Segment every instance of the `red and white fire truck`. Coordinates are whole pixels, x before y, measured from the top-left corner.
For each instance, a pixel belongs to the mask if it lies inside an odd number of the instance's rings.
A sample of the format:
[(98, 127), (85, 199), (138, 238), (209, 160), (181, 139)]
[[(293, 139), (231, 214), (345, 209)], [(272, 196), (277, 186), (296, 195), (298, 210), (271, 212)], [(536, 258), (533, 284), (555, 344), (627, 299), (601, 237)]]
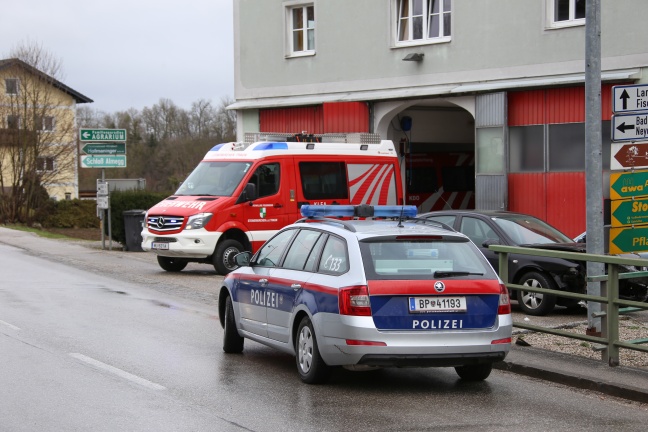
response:
[(319, 205), (343, 204), (404, 205), (401, 175), (396, 151), (393, 143), (373, 134), (297, 135), (257, 134), (245, 143), (227, 143), (215, 145), (182, 184), (176, 192), (147, 211), (142, 237), (142, 249), (156, 253), (159, 265), (166, 271), (181, 271), (190, 262), (211, 263), (219, 274), (226, 274), (236, 268), (233, 258), (237, 253), (246, 250), (254, 252), (278, 230), (300, 218), (299, 210), (302, 204)]

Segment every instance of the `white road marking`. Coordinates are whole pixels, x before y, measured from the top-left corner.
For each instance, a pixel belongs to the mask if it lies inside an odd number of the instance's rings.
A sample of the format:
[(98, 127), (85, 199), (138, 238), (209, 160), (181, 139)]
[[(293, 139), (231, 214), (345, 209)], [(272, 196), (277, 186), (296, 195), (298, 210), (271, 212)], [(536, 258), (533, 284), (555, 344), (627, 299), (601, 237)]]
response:
[(0, 320), (0, 324), (8, 327), (15, 330), (20, 330), (20, 328), (13, 325), (4, 321)]
[(138, 376), (134, 375), (110, 365), (104, 363), (79, 353), (70, 353), (69, 355), (77, 359), (121, 377), (141, 385), (156, 390), (165, 390), (165, 387), (147, 380)]

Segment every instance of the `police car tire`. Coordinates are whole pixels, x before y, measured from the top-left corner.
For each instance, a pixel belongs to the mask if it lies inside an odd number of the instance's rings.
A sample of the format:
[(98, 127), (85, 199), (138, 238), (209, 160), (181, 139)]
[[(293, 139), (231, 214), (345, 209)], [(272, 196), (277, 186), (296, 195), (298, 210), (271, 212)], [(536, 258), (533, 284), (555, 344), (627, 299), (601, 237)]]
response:
[[(230, 239), (221, 242), (217, 245), (212, 260), (213, 266), (218, 274), (222, 275), (226, 275), (238, 267), (233, 261), (233, 257), (244, 250), (240, 242)], [(226, 261), (231, 262), (230, 266), (226, 264)]]
[(170, 272), (179, 272), (183, 270), (187, 266), (188, 262), (184, 260), (178, 258), (159, 256), (158, 254), (157, 260), (160, 267), (164, 270)]
[[(531, 305), (525, 296), (535, 294), (530, 292), (519, 290), (517, 294), (517, 298), (520, 309), (526, 314), (534, 316), (543, 316), (548, 314), (553, 311), (556, 303), (556, 296), (548, 294), (541, 294), (537, 293), (535, 297), (540, 296), (540, 302), (535, 306)], [(519, 283), (521, 285), (533, 286), (539, 288), (556, 289), (555, 284), (545, 275), (542, 273), (533, 271), (525, 274), (520, 278)]]
[(490, 374), (492, 370), (492, 363), (487, 363), (485, 364), (470, 365), (455, 367), (456, 372), (462, 380), (469, 381), (481, 381), (486, 379)]
[(295, 340), (295, 349), (297, 370), (303, 382), (310, 384), (321, 384), (328, 380), (330, 373), (330, 367), (325, 363), (320, 354), (315, 334), (311, 320), (307, 316), (302, 319), (299, 325)]
[(239, 335), (236, 326), (235, 319), (231, 297), (227, 296), (225, 303), (224, 332), (223, 343), (223, 349), (225, 353), (240, 353), (243, 351), (244, 343), (244, 338)]

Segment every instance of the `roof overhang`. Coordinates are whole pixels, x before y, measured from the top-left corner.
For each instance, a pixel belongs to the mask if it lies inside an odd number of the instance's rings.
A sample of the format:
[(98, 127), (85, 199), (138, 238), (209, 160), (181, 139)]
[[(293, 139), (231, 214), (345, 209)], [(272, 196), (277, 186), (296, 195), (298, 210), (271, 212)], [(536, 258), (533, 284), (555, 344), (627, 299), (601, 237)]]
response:
[[(417, 98), (433, 96), (479, 93), (527, 88), (580, 84), (585, 83), (585, 73), (529, 78), (524, 78), (455, 84), (449, 84), (353, 92), (322, 94), (277, 97), (240, 100), (228, 106), (229, 110), (291, 107), (298, 106), (318, 105), (329, 102), (374, 101)], [(605, 82), (614, 81), (620, 81), (640, 78), (641, 69), (627, 69), (625, 70), (607, 71), (601, 73), (601, 80)]]

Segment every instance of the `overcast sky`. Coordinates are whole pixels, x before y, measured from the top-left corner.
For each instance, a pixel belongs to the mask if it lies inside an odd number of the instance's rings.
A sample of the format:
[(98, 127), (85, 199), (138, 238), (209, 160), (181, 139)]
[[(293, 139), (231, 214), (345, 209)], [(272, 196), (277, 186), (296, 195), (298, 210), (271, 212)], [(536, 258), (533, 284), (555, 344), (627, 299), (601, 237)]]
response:
[(233, 29), (232, 0), (112, 0), (108, 1), (86, 0), (5, 0), (0, 9), (0, 58), (7, 58), (12, 48), (23, 42), (38, 44), (62, 62), (64, 75), (62, 81), (68, 86), (93, 100), (88, 106), (110, 113), (135, 108), (139, 110), (153, 105), (163, 98), (169, 99), (182, 108), (189, 109), (192, 102), (202, 99), (210, 100), (217, 106), (223, 97), (234, 98), (233, 75)]

